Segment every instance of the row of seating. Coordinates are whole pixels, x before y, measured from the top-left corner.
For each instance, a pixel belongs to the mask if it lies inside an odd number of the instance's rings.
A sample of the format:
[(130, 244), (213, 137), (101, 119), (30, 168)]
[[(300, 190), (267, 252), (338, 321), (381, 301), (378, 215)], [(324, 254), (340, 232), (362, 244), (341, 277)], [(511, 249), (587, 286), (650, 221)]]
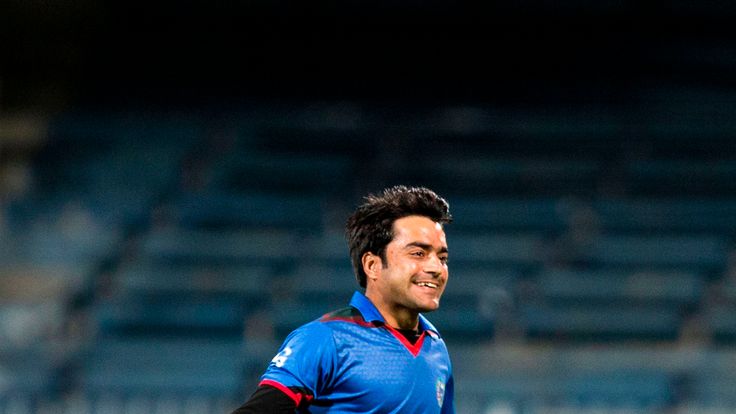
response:
[(729, 198), (650, 198), (602, 198), (591, 201), (572, 198), (495, 198), (491, 199), (473, 198), (457, 198), (451, 199), (452, 210), (456, 218), (453, 225), (468, 229), (499, 230), (509, 229), (518, 230), (533, 230), (547, 232), (560, 232), (567, 228), (572, 222), (576, 215), (588, 214), (589, 223), (596, 230), (617, 233), (668, 233), (687, 234), (691, 233), (732, 234), (735, 226), (732, 218), (736, 212), (736, 201)]
[(424, 182), (443, 194), (461, 197), (468, 194), (486, 196), (501, 196), (548, 197), (561, 194), (589, 198), (611, 195), (624, 195), (628, 197), (652, 197), (675, 198), (688, 194), (693, 197), (707, 198), (715, 196), (727, 198), (733, 195), (733, 180), (736, 175), (736, 165), (731, 161), (725, 161), (715, 164), (709, 161), (682, 160), (677, 158), (660, 160), (640, 160), (615, 164), (610, 163), (603, 153), (597, 158), (579, 160), (559, 159), (542, 156), (525, 156), (518, 159), (481, 156), (454, 152), (451, 156), (431, 155), (414, 157), (416, 162), (398, 168), (397, 175), (398, 181)]
[(100, 340), (91, 351), (80, 355), (83, 366), (80, 378), (82, 388), (89, 394), (117, 393), (121, 395), (140, 394), (168, 394), (212, 396), (210, 395), (232, 396), (236, 393), (242, 380), (241, 356), (243, 351), (240, 338), (228, 340), (219, 339), (216, 335), (199, 339), (171, 339), (151, 338), (140, 340), (130, 337)]
[[(736, 402), (731, 391), (736, 384), (736, 378), (733, 374), (733, 350), (728, 348), (705, 351), (697, 347), (650, 347), (638, 345), (610, 346), (533, 346), (517, 344), (503, 346), (461, 347), (454, 350), (463, 353), (465, 358), (455, 360), (455, 369), (465, 374), (458, 378), (458, 392), (463, 396), (458, 400), (477, 409), (509, 402), (515, 410), (555, 409), (553, 407), (566, 407), (573, 410), (598, 408), (603, 409), (624, 408), (639, 412), (656, 412), (681, 406), (688, 401), (696, 408), (719, 407), (723, 409), (734, 406)], [(465, 407), (471, 413), (471, 407)]]
[[(649, 275), (593, 274), (598, 280), (585, 279), (580, 285), (563, 284), (553, 277), (561, 272), (543, 272), (535, 278), (522, 278), (513, 273), (490, 274), (472, 272), (455, 274), (443, 298), (443, 309), (429, 316), (449, 339), (465, 341), (476, 341), (493, 338), (499, 324), (513, 324), (520, 334), (527, 337), (574, 341), (628, 340), (676, 340), (680, 336), (685, 319), (701, 299), (703, 280), (692, 274), (674, 274), (670, 281), (666, 273)], [(214, 334), (236, 336), (240, 334), (245, 318), (267, 310), (278, 333), (284, 335), (300, 324), (343, 306), (357, 285), (347, 266), (340, 271), (322, 266), (302, 266), (285, 275), (273, 278), (272, 286), (260, 284), (270, 273), (256, 273), (264, 268), (239, 268), (242, 274), (224, 273), (220, 276), (209, 273), (191, 275), (195, 279), (177, 281), (174, 274), (156, 281), (153, 273), (131, 274), (122, 280), (121, 292), (113, 299), (98, 303), (94, 311), (104, 332), (156, 335), (162, 333), (196, 335)], [(736, 327), (728, 307), (720, 307), (703, 316), (703, 327), (711, 330), (719, 342), (728, 343), (736, 336)], [(561, 279), (573, 282), (586, 278), (586, 273), (565, 272)], [(253, 277), (246, 283), (241, 279)], [(612, 295), (604, 295), (609, 288)]]
[(100, 272), (107, 271), (105, 263), (117, 260), (126, 238), (127, 225), (142, 222), (150, 210), (151, 202), (177, 173), (175, 152), (171, 144), (159, 146), (143, 137), (134, 144), (126, 127), (135, 123), (92, 123), (93, 116), (78, 122), (69, 116), (48, 124), (49, 138), (37, 151), (30, 153), (31, 175), (24, 196), (7, 199), (0, 194), (0, 356), (0, 405), (4, 413), (59, 412), (55, 399), (74, 388), (74, 360), (79, 332), (84, 326), (84, 318), (77, 315), (79, 306), (89, 300), (86, 296), (100, 282)]
[[(52, 138), (34, 159), (35, 194), (0, 206), (9, 223), (9, 237), (0, 239), (0, 276), (14, 283), (7, 264), (21, 273), (43, 264), (35, 285), (59, 286), (54, 295), (19, 298), (0, 305), (0, 413), (226, 412), (244, 398), (285, 335), (296, 326), (343, 305), (356, 287), (341, 226), (365, 189), (394, 183), (421, 184), (435, 189), (450, 200), (456, 220), (447, 230), (451, 253), (451, 278), (440, 311), (429, 315), (454, 349), (459, 413), (494, 412), (507, 404), (508, 412), (550, 412), (550, 407), (610, 407), (646, 412), (691, 402), (699, 406), (736, 406), (728, 390), (735, 389), (728, 352), (713, 363), (714, 349), (729, 349), (736, 340), (736, 289), (723, 275), (733, 243), (736, 165), (728, 156), (709, 153), (658, 123), (640, 152), (634, 142), (608, 139), (618, 133), (611, 119), (573, 117), (573, 125), (552, 124), (551, 118), (519, 113), (513, 122), (485, 112), (446, 112), (436, 124), (417, 126), (421, 136), (372, 129), (376, 116), (360, 110), (346, 113), (327, 110), (250, 113), (212, 122), (197, 116), (75, 114), (52, 124)], [(39, 354), (28, 344), (65, 329), (72, 312), (84, 312), (89, 318), (82, 348)], [(542, 358), (527, 346), (509, 356), (516, 364), (493, 357), (492, 343), (543, 343), (557, 351), (566, 344), (596, 343), (596, 351)], [(715, 345), (699, 347), (703, 361), (659, 359), (661, 343), (675, 344), (693, 324)], [(644, 342), (651, 364), (638, 352), (611, 346)], [(452, 122), (457, 116), (478, 120), (475, 129)], [(580, 364), (596, 365), (599, 358), (611, 364), (593, 369)], [(718, 302), (713, 302), (713, 283), (719, 283)]]
[[(664, 233), (730, 235), (734, 230), (733, 216), (736, 212), (736, 199), (677, 199), (667, 198), (599, 199), (592, 201), (570, 198), (470, 198), (466, 197), (450, 199), (455, 220), (452, 227), (474, 232), (480, 230), (484, 232), (531, 231), (547, 234), (560, 234), (585, 215), (591, 230), (611, 233), (638, 234)], [(343, 223), (327, 222), (329, 211), (333, 204), (328, 196), (311, 193), (306, 195), (288, 192), (277, 193), (265, 191), (237, 192), (215, 191), (182, 194), (170, 203), (171, 219), (180, 226), (188, 228), (282, 227), (318, 231), (327, 226), (339, 226)]]
[[(572, 240), (558, 247), (555, 239), (548, 239), (542, 234), (531, 232), (520, 233), (460, 232), (447, 229), (453, 263), (469, 264), (530, 266), (543, 264), (547, 260), (554, 260), (554, 248), (558, 248), (562, 256), (571, 256), (592, 266), (655, 267), (673, 267), (691, 270), (722, 271), (729, 253), (730, 245), (728, 237), (713, 235), (618, 235), (608, 234), (594, 235), (586, 240)], [(306, 237), (293, 230), (230, 229), (213, 231), (200, 229), (186, 229), (174, 227), (154, 230), (145, 238), (143, 255), (148, 258), (156, 258), (160, 260), (217, 261), (260, 263), (293, 261), (304, 257), (328, 259), (347, 258), (347, 246), (342, 233), (332, 233)]]
[(28, 394), (13, 394), (6, 398), (0, 398), (0, 412), (16, 414), (115, 414), (119, 413), (140, 414), (208, 414), (225, 413), (233, 410), (233, 401), (226, 398), (219, 398), (206, 395), (177, 394), (169, 395), (144, 395), (128, 396), (107, 392), (99, 395), (77, 396), (72, 396), (62, 399), (51, 398), (47, 396), (40, 397)]

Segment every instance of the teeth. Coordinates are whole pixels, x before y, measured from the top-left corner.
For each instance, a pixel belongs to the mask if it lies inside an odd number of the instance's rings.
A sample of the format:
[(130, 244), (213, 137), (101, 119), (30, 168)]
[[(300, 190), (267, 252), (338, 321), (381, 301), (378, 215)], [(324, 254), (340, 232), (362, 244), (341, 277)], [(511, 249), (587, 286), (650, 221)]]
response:
[(416, 285), (423, 286), (432, 288), (436, 288), (438, 287), (436, 284), (428, 282), (420, 282)]

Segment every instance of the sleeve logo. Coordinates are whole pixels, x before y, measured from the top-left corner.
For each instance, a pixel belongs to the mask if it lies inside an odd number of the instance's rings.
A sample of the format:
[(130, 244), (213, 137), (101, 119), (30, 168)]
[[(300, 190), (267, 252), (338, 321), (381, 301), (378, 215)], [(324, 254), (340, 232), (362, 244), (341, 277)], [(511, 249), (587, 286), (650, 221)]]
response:
[(436, 382), (436, 395), (437, 401), (439, 406), (442, 407), (443, 402), (444, 398), (446, 384), (444, 382), (442, 378), (438, 378)]
[(289, 357), (292, 353), (292, 349), (291, 348), (287, 346), (273, 358), (271, 362), (277, 367), (279, 368), (283, 367)]

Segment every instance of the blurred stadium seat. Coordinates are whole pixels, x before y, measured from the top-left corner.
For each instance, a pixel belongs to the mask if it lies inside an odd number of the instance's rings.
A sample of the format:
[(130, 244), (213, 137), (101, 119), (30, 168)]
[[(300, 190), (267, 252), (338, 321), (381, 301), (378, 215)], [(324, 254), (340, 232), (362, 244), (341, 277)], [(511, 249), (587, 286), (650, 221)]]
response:
[[(730, 275), (736, 229), (732, 143), (716, 139), (708, 144), (721, 149), (694, 157), (697, 145), (652, 120), (648, 155), (626, 138), (615, 139), (615, 118), (567, 114), (565, 126), (557, 118), (520, 111), (509, 117), (471, 110), (472, 129), (412, 114), (418, 136), (399, 137), (381, 125), (381, 111), (313, 107), (303, 110), (246, 112), (229, 118), (225, 134), (197, 115), (75, 113), (62, 115), (52, 124), (48, 141), (25, 159), (36, 177), (33, 191), (1, 205), (0, 256), (0, 412), (124, 413), (227, 412), (245, 398), (285, 335), (299, 325), (345, 305), (356, 285), (342, 229), (343, 221), (365, 193), (394, 183), (423, 184), (448, 197), (456, 221), (447, 227), (451, 275), (439, 312), (427, 315), (445, 336), (455, 364), (459, 413), (557, 413), (734, 412), (736, 350), (736, 283)], [(392, 149), (362, 152), (369, 137)], [(451, 117), (459, 111), (441, 107), (437, 112)]]

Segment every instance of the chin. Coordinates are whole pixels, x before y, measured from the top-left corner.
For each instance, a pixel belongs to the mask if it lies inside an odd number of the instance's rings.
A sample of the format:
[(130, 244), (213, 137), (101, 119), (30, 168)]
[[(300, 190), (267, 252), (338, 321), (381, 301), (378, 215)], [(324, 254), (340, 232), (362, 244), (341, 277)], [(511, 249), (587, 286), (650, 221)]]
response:
[(426, 313), (427, 312), (431, 312), (436, 310), (440, 307), (439, 300), (437, 298), (436, 303), (432, 304), (425, 304), (418, 306), (420, 312)]

